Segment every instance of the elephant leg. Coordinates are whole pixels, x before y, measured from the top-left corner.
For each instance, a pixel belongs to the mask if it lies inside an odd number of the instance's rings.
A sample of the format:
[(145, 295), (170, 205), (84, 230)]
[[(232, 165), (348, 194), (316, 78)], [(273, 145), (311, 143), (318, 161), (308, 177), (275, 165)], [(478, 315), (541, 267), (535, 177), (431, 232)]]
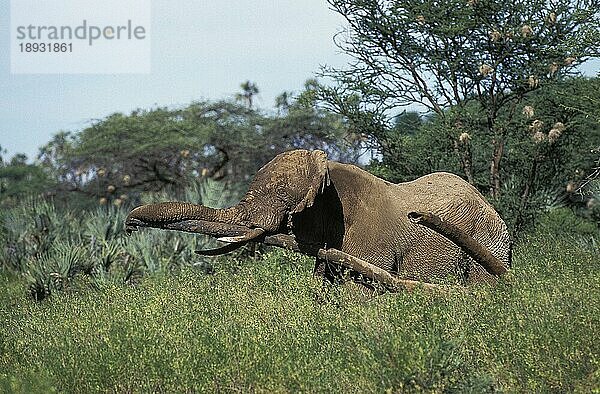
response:
[(320, 259), (324, 261), (324, 278), (331, 283), (338, 285), (343, 284), (349, 279), (349, 269), (343, 266), (333, 262)]
[[(358, 288), (362, 291), (373, 292), (376, 286), (375, 281), (357, 272), (353, 271), (349, 268), (341, 264), (340, 261), (331, 261), (317, 256), (315, 267), (313, 273), (314, 277), (318, 276), (323, 278), (324, 287), (332, 284), (335, 285), (348, 285), (351, 287)], [(331, 248), (329, 251), (333, 251)]]

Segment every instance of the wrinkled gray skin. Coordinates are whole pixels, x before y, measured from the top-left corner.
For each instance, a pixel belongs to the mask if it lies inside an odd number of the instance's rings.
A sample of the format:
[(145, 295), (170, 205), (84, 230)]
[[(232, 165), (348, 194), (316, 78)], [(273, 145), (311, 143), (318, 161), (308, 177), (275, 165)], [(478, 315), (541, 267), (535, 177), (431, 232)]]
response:
[[(407, 217), (410, 211), (428, 211), (457, 227), (488, 250), (508, 268), (511, 257), (511, 243), (505, 223), (477, 190), (459, 177), (448, 173), (434, 173), (406, 183), (393, 184), (372, 175), (356, 166), (328, 161), (324, 152), (297, 150), (280, 154), (260, 169), (241, 202), (233, 207), (221, 210), (188, 203), (173, 202), (147, 205), (136, 208), (129, 214), (125, 224), (130, 231), (140, 227), (150, 227), (197, 232), (212, 235), (234, 244), (231, 249), (252, 239), (259, 241), (266, 235), (283, 233), (294, 235), (298, 243), (338, 249), (396, 274), (401, 278), (433, 282), (453, 277), (464, 284), (493, 282), (493, 276), (475, 262), (457, 245), (429, 228), (412, 223)], [(337, 265), (316, 259), (315, 273), (331, 280), (339, 278), (342, 271)]]

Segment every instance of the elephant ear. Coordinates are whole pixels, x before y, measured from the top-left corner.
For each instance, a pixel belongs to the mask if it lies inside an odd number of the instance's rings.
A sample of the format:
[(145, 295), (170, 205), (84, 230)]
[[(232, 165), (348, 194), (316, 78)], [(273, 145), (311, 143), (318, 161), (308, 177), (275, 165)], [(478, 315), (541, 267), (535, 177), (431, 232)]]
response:
[(325, 152), (321, 151), (312, 151), (306, 161), (307, 177), (308, 185), (305, 193), (301, 192), (304, 196), (294, 208), (289, 212), (292, 214), (300, 212), (303, 210), (312, 206), (317, 195), (323, 191), (330, 183), (327, 161), (327, 156)]

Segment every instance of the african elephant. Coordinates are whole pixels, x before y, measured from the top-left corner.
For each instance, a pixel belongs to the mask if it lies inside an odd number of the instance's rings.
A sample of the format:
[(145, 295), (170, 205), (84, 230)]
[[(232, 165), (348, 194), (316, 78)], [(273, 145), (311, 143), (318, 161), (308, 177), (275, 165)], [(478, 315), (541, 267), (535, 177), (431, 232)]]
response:
[(208, 234), (228, 243), (226, 247), (200, 254), (221, 254), (235, 249), (250, 241), (266, 242), (280, 235), (296, 245), (296, 249), (317, 257), (315, 273), (330, 280), (339, 279), (341, 266), (317, 251), (338, 250), (345, 256), (351, 256), (382, 269), (394, 277), (431, 283), (453, 277), (463, 284), (493, 282), (496, 275), (504, 273), (511, 265), (511, 244), (506, 225), (494, 209), (475, 188), (456, 175), (441, 172), (427, 175), (410, 182), (394, 184), (381, 179), (355, 166), (327, 160), (326, 153), (319, 151), (293, 150), (278, 155), (258, 171), (247, 192), (239, 203), (227, 209), (217, 209), (185, 202), (167, 202), (140, 206), (131, 211), (125, 222), (128, 232), (143, 226)]

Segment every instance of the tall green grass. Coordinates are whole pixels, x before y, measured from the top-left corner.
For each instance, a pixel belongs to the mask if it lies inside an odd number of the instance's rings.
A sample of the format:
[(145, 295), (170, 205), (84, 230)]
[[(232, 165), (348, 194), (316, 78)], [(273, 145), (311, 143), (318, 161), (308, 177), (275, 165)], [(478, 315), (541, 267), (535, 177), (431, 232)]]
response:
[(209, 275), (194, 267), (145, 277), (137, 287), (110, 282), (89, 289), (84, 283), (59, 292), (41, 303), (24, 298), (21, 282), (5, 275), (0, 282), (0, 389), (9, 392), (297, 392), (598, 392), (600, 388), (600, 261), (597, 251), (543, 232), (527, 239), (515, 251), (514, 270), (496, 286), (439, 296), (418, 292), (389, 294), (366, 300), (347, 287), (325, 288), (311, 277), (312, 260), (283, 251), (270, 252), (257, 260), (225, 260), (215, 263), (215, 274)]
[[(600, 392), (600, 234), (596, 223), (579, 219), (566, 209), (555, 209), (538, 222), (538, 231), (521, 240), (514, 253), (514, 269), (493, 288), (481, 287), (442, 296), (416, 292), (364, 298), (350, 287), (325, 287), (311, 276), (313, 260), (278, 249), (248, 260), (242, 252), (219, 259), (203, 259), (193, 253), (194, 249), (211, 247), (206, 237), (150, 229), (125, 238), (122, 224), (129, 207), (102, 207), (90, 212), (71, 212), (59, 209), (50, 202), (33, 199), (0, 214), (0, 392), (32, 393), (65, 392), (438, 392)], [(203, 184), (187, 190), (183, 196), (145, 195), (144, 202), (181, 199), (225, 207), (234, 199), (217, 184)]]

